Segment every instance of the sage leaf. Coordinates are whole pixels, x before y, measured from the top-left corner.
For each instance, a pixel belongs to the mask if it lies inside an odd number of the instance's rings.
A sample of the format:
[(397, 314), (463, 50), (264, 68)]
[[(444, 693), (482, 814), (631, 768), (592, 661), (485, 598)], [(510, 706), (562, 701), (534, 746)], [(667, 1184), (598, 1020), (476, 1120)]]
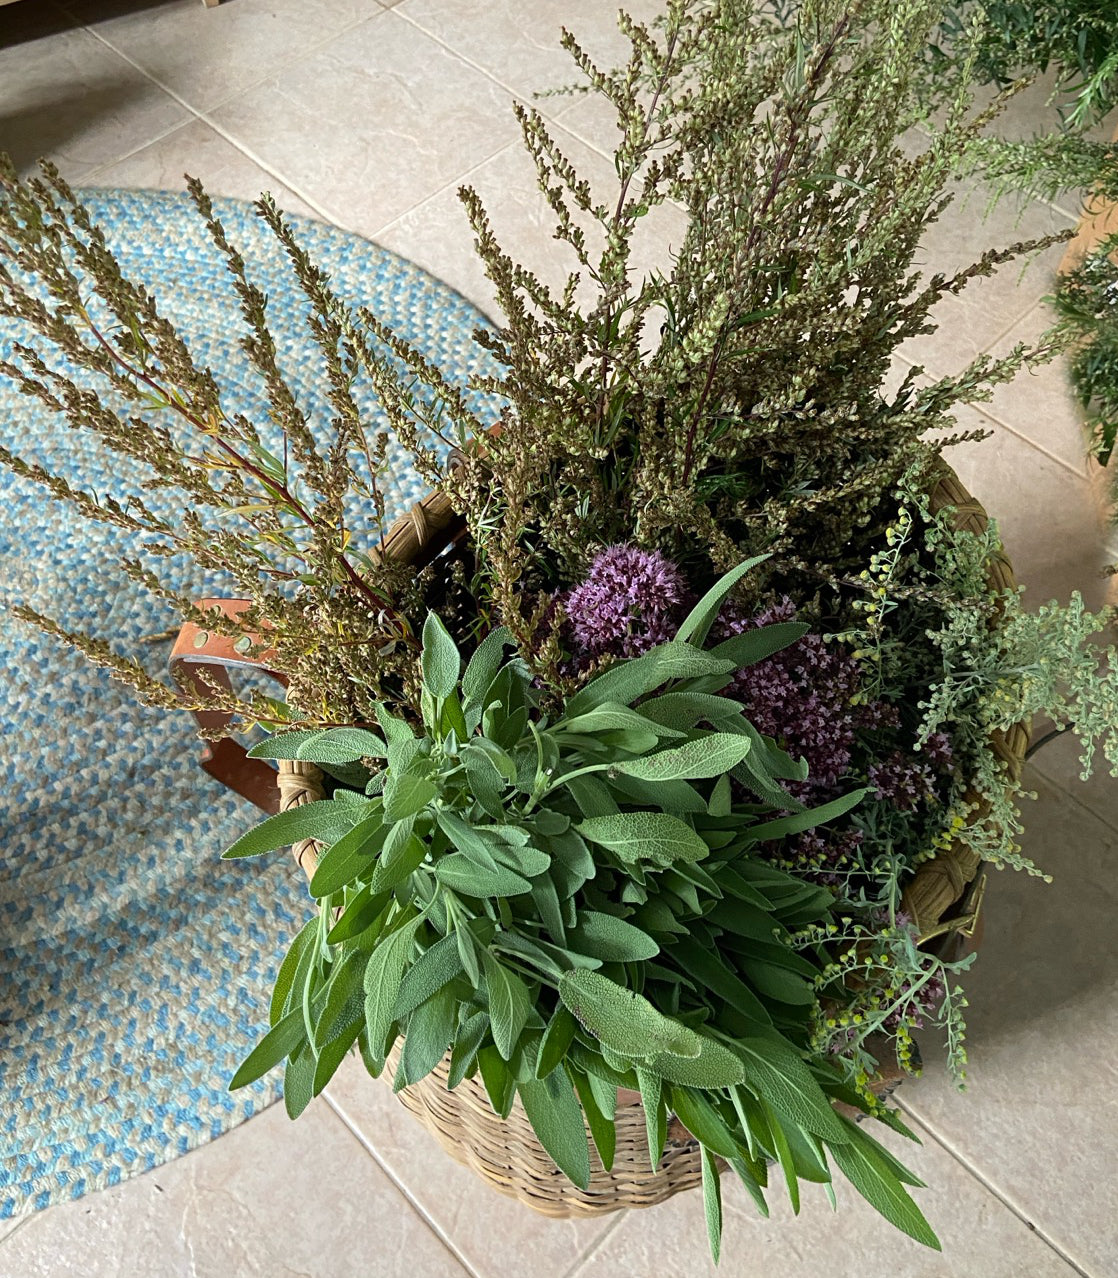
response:
[[(370, 885), (366, 885), (359, 892), (355, 893), (327, 935), (327, 942), (332, 945), (360, 936), (380, 920), (385, 913), (390, 898), (388, 893), (374, 894)], [(370, 942), (372, 938), (366, 938), (366, 942)]]
[(701, 1046), (698, 1056), (687, 1059), (670, 1053), (661, 1053), (650, 1058), (647, 1066), (667, 1081), (683, 1086), (708, 1090), (717, 1090), (742, 1083), (745, 1077), (745, 1068), (740, 1058), (729, 1048), (710, 1038), (700, 1036)]
[(583, 954), (609, 962), (636, 962), (649, 959), (659, 953), (660, 948), (657, 942), (644, 931), (623, 919), (605, 913), (584, 911), (579, 914), (578, 926), (570, 932), (569, 947)]
[(648, 719), (642, 713), (616, 702), (606, 702), (582, 714), (561, 721), (555, 725), (555, 730), (579, 734), (592, 734), (615, 730), (633, 730), (645, 733), (651, 733), (656, 737), (681, 737), (683, 733), (675, 729)]
[(863, 788), (817, 807), (750, 827), (747, 832), (754, 841), (768, 841), (815, 828), (838, 818), (857, 806), (870, 790)]
[(643, 859), (667, 865), (677, 860), (692, 861), (703, 859), (709, 854), (708, 845), (693, 828), (677, 817), (667, 813), (641, 811), (588, 818), (575, 827), (584, 837), (614, 852), (624, 861), (637, 862)]
[(223, 860), (257, 856), (311, 838), (330, 844), (355, 825), (362, 815), (362, 810), (355, 805), (349, 806), (326, 800), (318, 800), (295, 807), (271, 816), (241, 836), (222, 853)]
[(700, 993), (704, 995), (708, 992), (725, 1001), (753, 1023), (761, 1025), (771, 1025), (772, 1018), (762, 1001), (735, 973), (731, 972), (718, 955), (706, 949), (690, 935), (674, 943), (670, 951), (683, 970), (697, 982)]
[(504, 1120), (508, 1117), (516, 1097), (516, 1079), (495, 1046), (490, 1045), (480, 1048), (477, 1058), (484, 1085), (494, 1111)]
[(462, 852), (439, 858), (435, 866), (435, 875), (443, 885), (464, 895), (481, 899), (486, 898), (515, 896), (531, 891), (532, 884), (516, 872), (504, 866), (498, 865), (491, 871), (474, 863)]
[(638, 759), (616, 761), (613, 766), (617, 772), (650, 782), (703, 779), (721, 776), (743, 760), (752, 747), (747, 737), (729, 733), (710, 733), (684, 743)]
[(535, 1072), (537, 1078), (543, 1079), (556, 1068), (564, 1058), (577, 1030), (577, 1023), (566, 1007), (560, 1003), (551, 1018), (541, 1040)]
[(383, 1065), (389, 1031), (395, 1020), (394, 1012), (405, 968), (408, 963), (416, 932), (422, 921), (422, 917), (416, 917), (382, 939), (371, 955), (362, 981), (365, 994), (365, 1016), (370, 1054)]
[(701, 1151), (704, 1207), (710, 1251), (713, 1262), (717, 1265), (720, 1258), (721, 1240), (723, 1224), (720, 1176), (712, 1152), (703, 1144)]
[(534, 1006), (527, 987), (518, 975), (501, 964), (487, 949), (481, 952), (489, 999), (489, 1014), (494, 1044), (504, 1061), (509, 1061)]
[(766, 554), (747, 559), (718, 579), (695, 605), (681, 624), (676, 635), (676, 642), (691, 641), (697, 644), (703, 643), (723, 603), (733, 588), (750, 570), (770, 557)]
[(389, 775), (384, 791), (384, 818), (386, 822), (393, 823), (420, 812), (437, 796), (438, 791), (434, 782), (424, 776), (404, 772)]
[(850, 1138), (840, 1119), (831, 1106), (817, 1081), (793, 1047), (772, 1039), (744, 1038), (736, 1041), (735, 1049), (745, 1062), (745, 1084), (779, 1112), (810, 1132), (823, 1138), (831, 1146), (845, 1144)]
[[(616, 1100), (616, 1089), (592, 1075), (573, 1070), (571, 1076), (585, 1116), (586, 1122), (604, 1168), (608, 1173), (613, 1167), (616, 1145), (616, 1130), (614, 1122), (614, 1112)], [(612, 1090), (612, 1102), (608, 1099)]]
[(856, 1126), (849, 1124), (850, 1130), (847, 1142), (833, 1146), (830, 1151), (835, 1163), (859, 1193), (894, 1226), (917, 1241), (937, 1251), (941, 1250), (941, 1244), (924, 1216), (890, 1166), (880, 1158), (875, 1150), (860, 1139), (862, 1134)]
[(338, 1033), (327, 1042), (319, 1052), (316, 1062), (312, 1082), (312, 1096), (317, 1097), (331, 1080), (343, 1060), (357, 1039), (364, 1025), (364, 1018), (360, 1014), (340, 1029)]
[(651, 1071), (638, 1067), (636, 1072), (646, 1121), (646, 1136), (651, 1170), (656, 1171), (662, 1158), (667, 1136), (667, 1108), (663, 1098), (663, 1089), (661, 1076)]
[(457, 1001), (452, 991), (444, 987), (413, 1010), (407, 1018), (407, 1024), (399, 1066), (394, 1082), (394, 1092), (418, 1082), (432, 1072), (447, 1052), (454, 1037), (457, 1021)]
[(796, 642), (806, 634), (810, 627), (803, 622), (780, 622), (748, 630), (721, 642), (710, 649), (713, 656), (733, 660), (738, 668), (745, 668), (761, 661)]
[(626, 1057), (652, 1057), (661, 1052), (681, 1057), (698, 1057), (702, 1044), (699, 1035), (678, 1022), (662, 1014), (643, 996), (612, 981), (596, 971), (579, 968), (563, 975), (558, 986), (561, 1000), (583, 1027), (606, 1047)]
[(505, 648), (514, 644), (513, 636), (506, 626), (499, 626), (488, 633), (471, 656), (462, 679), (462, 690), (466, 703), (482, 703), (499, 669)]
[(284, 1072), (283, 1095), (285, 1109), (289, 1117), (293, 1120), (299, 1117), (313, 1098), (313, 1085), (317, 1062), (308, 1044), (288, 1059)]
[(462, 1022), (458, 1029), (452, 1051), (447, 1084), (448, 1090), (453, 1090), (470, 1072), (477, 1058), (479, 1049), (489, 1030), (489, 1017), (485, 1012), (479, 1010)]
[(376, 812), (360, 822), (335, 842), (325, 853), (319, 862), (311, 879), (309, 887), (311, 895), (317, 898), (325, 897), (351, 884), (366, 871), (383, 846), (387, 832), (380, 813)]
[(556, 1164), (573, 1183), (583, 1190), (588, 1189), (590, 1178), (589, 1150), (582, 1109), (564, 1069), (555, 1069), (545, 1079), (522, 1082), (517, 1086), (521, 1100), (532, 1127), (544, 1148)]
[(740, 1158), (741, 1152), (737, 1142), (718, 1111), (701, 1092), (678, 1086), (671, 1089), (671, 1106), (682, 1123), (693, 1136), (714, 1153), (726, 1159)]
[(299, 1007), (282, 1017), (265, 1035), (239, 1067), (227, 1087), (232, 1091), (252, 1083), (307, 1042), (306, 1029), (302, 1008)]
[(422, 637), (423, 647), (421, 661), (424, 683), (428, 691), (435, 697), (445, 698), (457, 688), (461, 667), (461, 659), (457, 646), (439, 617), (433, 612), (429, 612), (423, 628)]
[(401, 1020), (464, 971), (458, 951), (458, 944), (454, 934), (441, 938), (421, 955), (408, 969), (403, 978), (394, 1010), (394, 1019)]
[(567, 705), (567, 717), (575, 717), (607, 702), (629, 705), (639, 698), (673, 680), (731, 673), (734, 668), (732, 662), (712, 657), (701, 649), (684, 642), (674, 642), (661, 645), (640, 656), (619, 662), (588, 683), (571, 698)]
[[(410, 833), (410, 827), (405, 822), (391, 828), (380, 860), (375, 868), (372, 880), (372, 890), (379, 894), (396, 888), (421, 866), (426, 859), (428, 851), (427, 843)], [(392, 837), (396, 830), (402, 831), (400, 838)]]
[(382, 759), (386, 757), (386, 743), (375, 734), (364, 729), (343, 727), (309, 730), (296, 730), (275, 735), (257, 744), (247, 752), (249, 757), (274, 760), (299, 760), (337, 766), (359, 762), (364, 758)]

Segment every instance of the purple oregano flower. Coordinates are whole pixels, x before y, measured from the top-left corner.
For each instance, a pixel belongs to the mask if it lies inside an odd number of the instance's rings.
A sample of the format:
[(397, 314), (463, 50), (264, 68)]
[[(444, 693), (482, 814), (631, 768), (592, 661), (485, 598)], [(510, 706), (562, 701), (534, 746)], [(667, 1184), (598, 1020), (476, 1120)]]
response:
[(679, 569), (660, 553), (622, 544), (608, 547), (597, 555), (584, 582), (562, 599), (573, 645), (579, 656), (593, 659), (604, 656), (633, 657), (671, 639), (681, 619), (683, 608), (691, 598)]

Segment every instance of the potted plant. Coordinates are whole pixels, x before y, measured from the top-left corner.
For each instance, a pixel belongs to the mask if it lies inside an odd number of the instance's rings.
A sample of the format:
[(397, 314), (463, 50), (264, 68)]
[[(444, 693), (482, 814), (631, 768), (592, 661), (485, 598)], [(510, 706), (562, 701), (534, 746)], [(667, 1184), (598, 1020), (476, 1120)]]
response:
[[(951, 167), (986, 117), (969, 117), (961, 92), (948, 129), (920, 155), (901, 152), (925, 33), (939, 12), (931, 0), (867, 0), (865, 25), (830, 0), (805, 5), (797, 28), (776, 38), (743, 0), (673, 0), (655, 28), (620, 19), (633, 51), (624, 68), (603, 72), (566, 36), (575, 63), (619, 114), (618, 189), (603, 200), (573, 170), (534, 111), (519, 109), (523, 133), (575, 268), (558, 295), (502, 252), (476, 194), (462, 196), (506, 319), (478, 338), (497, 358), (486, 414), (371, 314), (342, 305), (270, 200), (258, 203), (304, 289), (335, 417), (310, 423), (284, 382), (261, 295), (197, 182), (190, 189), (242, 297), (249, 353), (270, 396), (270, 423), (233, 416), (148, 293), (123, 278), (80, 202), (55, 173), (26, 184), (4, 169), (0, 225), (0, 312), (21, 316), (67, 360), (100, 372), (116, 399), (78, 390), (60, 361), (24, 344), (0, 370), (130, 460), (139, 491), (128, 505), (83, 492), (5, 450), (0, 458), (90, 515), (133, 532), (155, 556), (186, 552), (244, 597), (226, 608), (185, 598), (138, 558), (124, 569), (178, 607), (182, 618), (282, 676), (286, 698), (241, 693), (198, 669), (173, 690), (106, 645), (23, 608), (23, 616), (82, 649), (156, 705), (210, 714), (210, 735), (258, 724), (271, 734), (250, 753), (278, 762), (282, 807), (224, 853), (249, 858), (293, 843), (315, 902), (277, 975), (269, 1029), (231, 1082), (236, 1086), (284, 1062), (286, 1106), (299, 1114), (352, 1049), (494, 1181), (555, 1214), (651, 1201), (701, 1180), (715, 1254), (721, 1237), (720, 1169), (730, 1166), (762, 1210), (772, 1166), (798, 1206), (801, 1181), (829, 1186), (837, 1170), (901, 1230), (939, 1245), (905, 1187), (919, 1182), (854, 1116), (907, 1130), (877, 1093), (890, 1068), (917, 1068), (913, 1032), (928, 1021), (946, 1026), (952, 1069), (965, 1063), (958, 935), (975, 930), (984, 863), (1033, 870), (1016, 845), (1020, 761), (1030, 715), (1046, 709), (1118, 765), (1114, 669), (1089, 642), (1104, 623), (1080, 605), (1023, 612), (997, 533), (942, 461), (954, 404), (982, 397), (1035, 353), (1020, 349), (930, 385), (880, 390), (892, 350), (928, 329), (935, 301), (1035, 244), (991, 252), (957, 278), (920, 281), (911, 264), (923, 228), (943, 211)], [(366, 433), (353, 389), (367, 378), (433, 494), (385, 535), (388, 441)], [(668, 200), (684, 206), (690, 224), (670, 272), (635, 279), (630, 260), (636, 228)]]

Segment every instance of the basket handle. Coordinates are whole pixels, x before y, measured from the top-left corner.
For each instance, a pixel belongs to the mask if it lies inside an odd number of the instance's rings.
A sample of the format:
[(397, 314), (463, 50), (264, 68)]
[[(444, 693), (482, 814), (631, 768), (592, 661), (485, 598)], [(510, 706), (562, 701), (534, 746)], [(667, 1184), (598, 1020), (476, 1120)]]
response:
[[(258, 634), (248, 632), (236, 639), (217, 634), (189, 621), (181, 627), (168, 661), (168, 667), (177, 687), (197, 692), (203, 699), (213, 687), (232, 692), (229, 670), (261, 670), (273, 677), (281, 686), (286, 686), (286, 677), (270, 666), (268, 650), (254, 658), (244, 654), (263, 642)], [(244, 747), (227, 734), (218, 739), (206, 741), (200, 759), (201, 767), (210, 775), (270, 815), (281, 810), (276, 771), (265, 761), (249, 758)], [(224, 619), (235, 620), (252, 605), (250, 600), (205, 598), (197, 602), (199, 608), (219, 613)], [(193, 710), (193, 715), (199, 727), (209, 732), (227, 729), (233, 716), (218, 710)]]

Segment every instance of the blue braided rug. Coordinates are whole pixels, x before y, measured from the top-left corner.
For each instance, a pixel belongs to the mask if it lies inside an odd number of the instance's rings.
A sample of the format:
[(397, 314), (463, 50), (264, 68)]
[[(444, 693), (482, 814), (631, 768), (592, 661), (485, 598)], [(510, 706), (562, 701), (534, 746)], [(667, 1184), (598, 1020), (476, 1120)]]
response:
[[(114, 564), (132, 548), (117, 530), (85, 523), (69, 508), (0, 469), (0, 761), (6, 805), (0, 878), (0, 1218), (113, 1184), (171, 1160), (239, 1124), (279, 1095), (278, 1071), (232, 1095), (225, 1083), (267, 1023), (267, 997), (285, 946), (312, 908), (301, 874), (283, 857), (228, 863), (219, 851), (260, 814), (200, 771), (190, 717), (141, 708), (128, 690), (58, 643), (9, 616), (5, 606), (22, 600), (69, 626), (106, 637), (158, 673), (169, 645), (143, 641), (177, 623), (170, 610), (124, 578)], [(147, 283), (202, 365), (211, 367), (231, 409), (264, 421), (261, 390), (241, 349), (238, 305), (222, 261), (185, 196), (98, 190), (84, 195), (128, 275)], [(366, 241), (312, 221), (292, 219), (299, 238), (347, 300), (363, 303), (458, 380), (493, 369), (470, 335), (482, 317), (462, 298), (414, 266)], [(214, 201), (219, 216), (269, 300), (269, 315), (284, 369), (312, 420), (330, 420), (298, 285), (269, 232), (246, 203)], [(99, 493), (127, 494), (119, 457), (106, 454), (0, 377), (0, 443)], [(419, 481), (400, 458), (390, 503), (397, 511), (423, 495)], [(174, 560), (164, 562), (179, 584), (204, 594), (207, 582)], [(0, 318), (0, 358), (27, 334)], [(367, 403), (369, 422), (384, 427), (378, 405)]]

